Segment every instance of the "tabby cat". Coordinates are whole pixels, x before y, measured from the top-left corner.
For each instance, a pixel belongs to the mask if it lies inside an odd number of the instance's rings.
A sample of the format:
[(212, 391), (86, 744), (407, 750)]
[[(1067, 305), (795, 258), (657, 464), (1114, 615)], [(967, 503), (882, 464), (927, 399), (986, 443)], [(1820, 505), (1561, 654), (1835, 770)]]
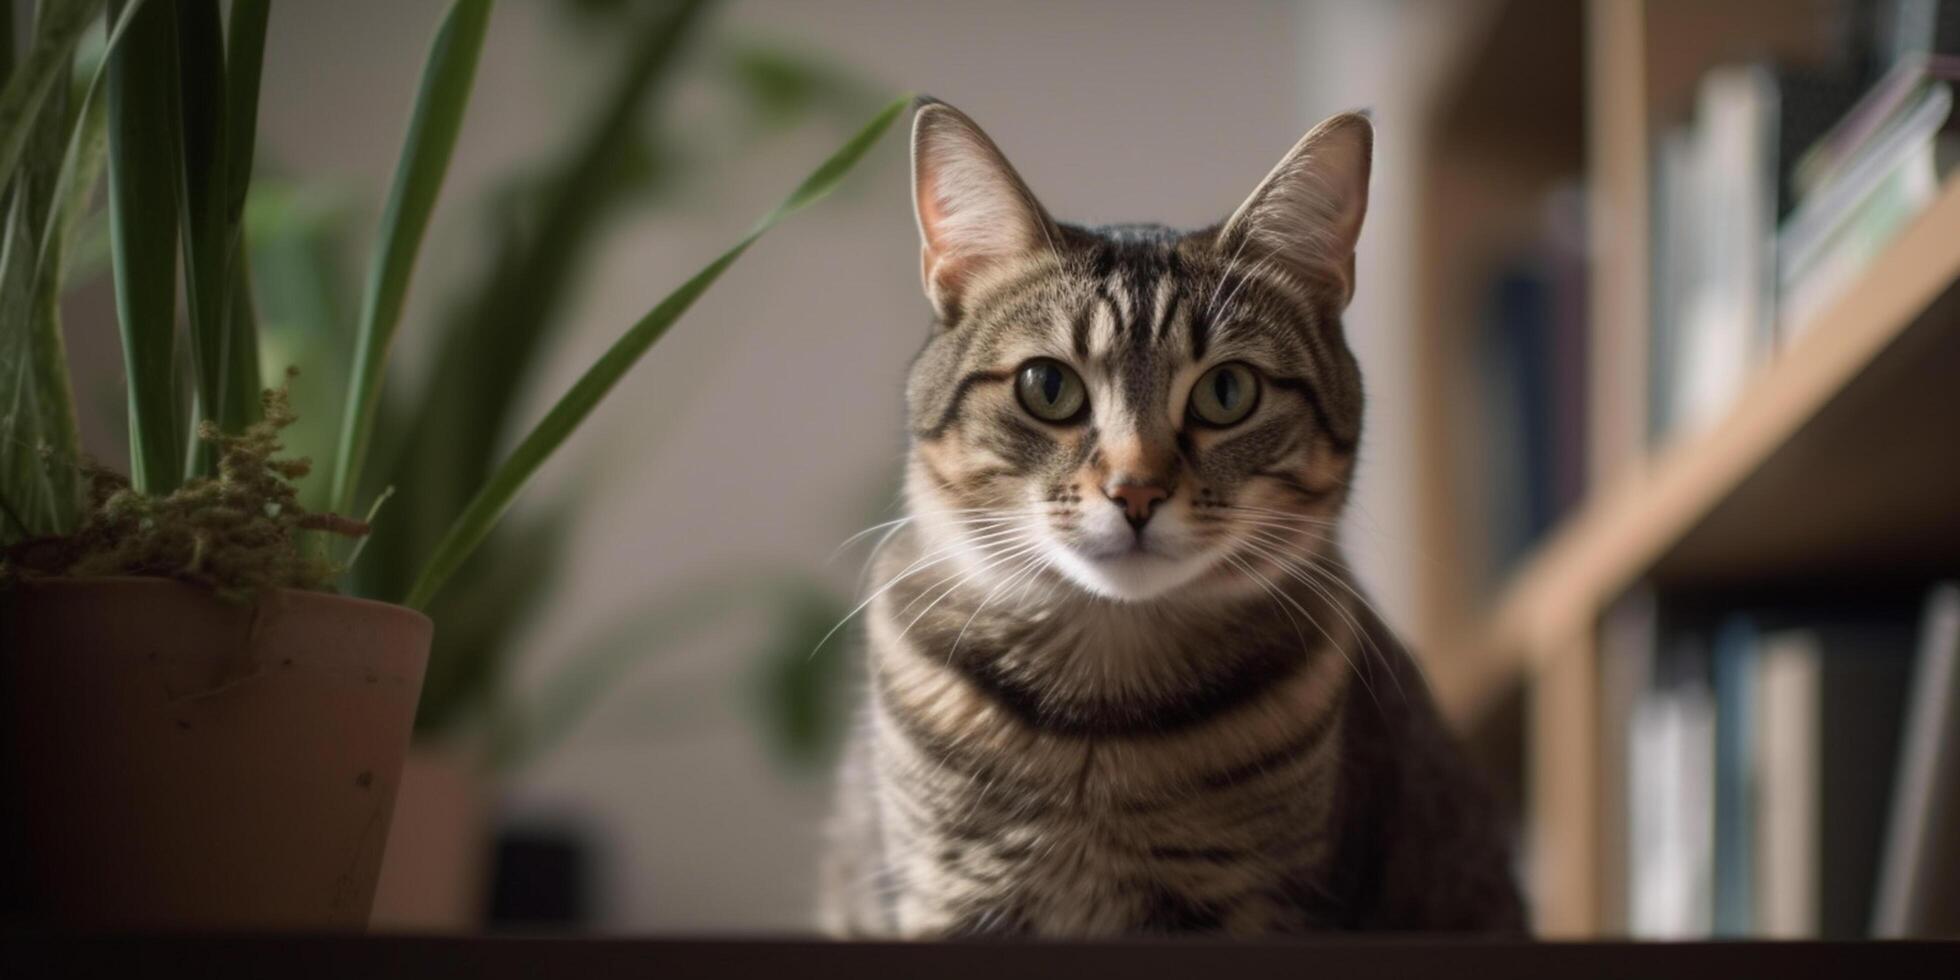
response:
[(911, 159), (926, 292), (938, 321), (909, 374), (908, 515), (880, 546), (867, 616), (872, 703), (847, 755), (824, 887), (824, 926), (836, 935), (902, 937), (997, 935), (1085, 937), (1173, 933), (1253, 935), (1344, 929), (1520, 931), (1525, 919), (1500, 825), (1435, 711), (1417, 668), (1360, 594), (1335, 542), (1362, 429), (1362, 386), (1340, 322), (1354, 287), (1354, 252), (1366, 205), (1373, 130), (1364, 115), (1337, 115), (1308, 132), (1225, 223), (1189, 233), (1148, 224), (1085, 228), (1055, 222), (971, 118), (929, 99), (916, 113)]

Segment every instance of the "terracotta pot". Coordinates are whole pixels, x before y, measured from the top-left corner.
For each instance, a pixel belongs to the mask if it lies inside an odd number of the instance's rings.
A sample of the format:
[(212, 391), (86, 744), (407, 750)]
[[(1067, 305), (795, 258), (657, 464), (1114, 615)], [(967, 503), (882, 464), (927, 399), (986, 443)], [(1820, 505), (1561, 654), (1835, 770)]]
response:
[(161, 579), (107, 578), (35, 582), (0, 593), (0, 875), (10, 916), (83, 928), (363, 928), (367, 920), (427, 657), (432, 624), (415, 611), (363, 600), (286, 590), (269, 593), (255, 606), (229, 603), (191, 586)]
[(482, 930), (488, 903), (486, 891), (490, 853), (488, 780), (477, 753), (456, 746), (416, 743), (407, 754), (369, 925), (377, 932), (462, 933)]

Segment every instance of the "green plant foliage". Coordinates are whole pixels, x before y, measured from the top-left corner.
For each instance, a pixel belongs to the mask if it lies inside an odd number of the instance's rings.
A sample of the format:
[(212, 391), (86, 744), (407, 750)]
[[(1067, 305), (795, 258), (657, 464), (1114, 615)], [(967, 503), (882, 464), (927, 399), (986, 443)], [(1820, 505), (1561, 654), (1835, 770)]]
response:
[[(363, 491), (370, 494), (395, 486), (399, 494), (381, 521), (385, 530), (358, 571), (361, 591), (393, 601), (407, 594), (416, 570), (432, 553), (443, 531), (490, 475), (511, 425), (516, 392), (537, 366), (540, 346), (562, 309), (608, 209), (617, 208), (626, 189), (617, 172), (649, 104), (704, 4), (689, 0), (658, 16), (643, 19), (625, 62), (609, 86), (601, 111), (579, 134), (564, 161), (536, 181), (504, 194), (492, 205), (495, 248), (488, 266), (450, 316), (441, 321), (432, 371), (415, 396), (386, 402), (378, 458), (391, 461)], [(477, 356), (494, 349), (496, 358)]]
[(71, 535), (20, 542), (0, 557), (0, 576), (27, 574), (82, 576), (138, 575), (167, 577), (203, 584), (223, 594), (245, 598), (269, 588), (324, 589), (340, 574), (340, 568), (324, 556), (302, 552), (301, 532), (314, 531), (357, 537), (367, 533), (365, 524), (333, 515), (308, 512), (299, 502), (293, 481), (307, 473), (309, 460), (280, 456), (279, 431), (293, 420), (284, 388), (263, 393), (262, 419), (235, 436), (223, 434), (214, 422), (203, 422), (199, 437), (213, 445), (218, 464), (216, 476), (193, 478), (163, 496), (141, 492), (113, 473), (98, 468), (90, 470), (90, 505), (79, 528)]
[(424, 234), (449, 165), (470, 92), (491, 9), (490, 0), (457, 0), (448, 12), (434, 41), (381, 225), (380, 246), (374, 254), (356, 338), (355, 366), (345, 405), (331, 495), (337, 511), (350, 511), (372, 429), (387, 357), (404, 304)]
[[(269, 0), (107, 0), (53, 0), (36, 7), (37, 34), (17, 65), (5, 30), (0, 37), (0, 415), (0, 558), (6, 574), (152, 574), (187, 579), (238, 596), (271, 587), (333, 588), (339, 569), (329, 538), (363, 534), (365, 524), (332, 515), (399, 489), (352, 585), (365, 595), (430, 603), (440, 625), (418, 726), (424, 730), (493, 714), (516, 625), (538, 605), (575, 510), (550, 507), (492, 533), (514, 496), (645, 352), (769, 227), (830, 191), (897, 118), (903, 103), (893, 103), (734, 246), (635, 323), (501, 463), (517, 403), (604, 227), (717, 156), (753, 153), (745, 139), (823, 111), (857, 120), (871, 96), (850, 74), (795, 48), (750, 44), (715, 49), (708, 77), (739, 104), (713, 114), (733, 128), (671, 136), (648, 123), (697, 32), (706, 0), (582, 4), (617, 63), (592, 117), (551, 166), (505, 185), (494, 206), (492, 260), (437, 330), (435, 368), (410, 397), (383, 393), (383, 378), (426, 232), (459, 134), (491, 12), (490, 0), (453, 0), (432, 45), (356, 309), (339, 265), (348, 210), (252, 177), (260, 78), (270, 14)], [(132, 442), (128, 481), (81, 459), (58, 316), (60, 296), (92, 253), (113, 272)], [(767, 577), (719, 581), (727, 602), (698, 602), (687, 586), (670, 606), (694, 628), (737, 611), (775, 611), (771, 644), (818, 617), (820, 586)], [(665, 644), (620, 642), (633, 652), (582, 658), (527, 710), (515, 754), (533, 754), (606, 689), (588, 678), (621, 673)], [(779, 744), (805, 745), (827, 726), (822, 665), (775, 660), (767, 699), (781, 715)], [(297, 394), (314, 424), (296, 428), (287, 390), (256, 397), (262, 379), (297, 362), (310, 369)], [(107, 164), (108, 230), (78, 223)], [(185, 343), (178, 343), (177, 269), (184, 270)], [(308, 481), (309, 457), (322, 460), (322, 480)]]
[(80, 37), (98, 4), (44, 5), (33, 49), (0, 95), (0, 113), (9, 128), (1, 136), (7, 158), (0, 174), (0, 338), (0, 442), (0, 542), (71, 530), (78, 516), (81, 498), (76, 468), (80, 441), (60, 324), (59, 305), (68, 241), (101, 160), (103, 114), (94, 101), (94, 83), (82, 94), (67, 85)]
[[(249, 177), (250, 153), (234, 151), (228, 131), (234, 109), (229, 98), (224, 31), (218, 0), (175, 0), (182, 122), (178, 197), (189, 326), (196, 376), (196, 423), (214, 419), (225, 431), (240, 431), (256, 420), (260, 384), (256, 339), (249, 322), (234, 323), (233, 313), (240, 308), (232, 280), (238, 269), (238, 214), (231, 209), (235, 183), (229, 168), (240, 165)], [(198, 451), (188, 470), (193, 474), (207, 473), (211, 464), (208, 452)], [(210, 445), (200, 439), (195, 445), (202, 451)]]
[(165, 495), (180, 482), (184, 459), (176, 368), (177, 172), (181, 164), (175, 16), (167, 3), (150, 3), (135, 11), (122, 41), (108, 56), (109, 202), (113, 265), (128, 391), (132, 484), (140, 492)]
[(227, 176), (226, 216), (235, 234), (241, 225), (253, 171), (264, 44), (269, 24), (270, 0), (231, 0), (226, 39), (225, 129), (227, 136), (227, 154), (225, 172)]
[(778, 758), (799, 769), (819, 769), (834, 761), (846, 730), (852, 701), (846, 686), (851, 670), (848, 644), (821, 642), (851, 611), (851, 604), (818, 583), (803, 582), (788, 590), (773, 607), (774, 623), (766, 646), (757, 653), (754, 692), (763, 732)]
[(37, 28), (29, 53), (0, 90), (0, 191), (10, 186), (47, 98), (61, 88), (68, 75), (71, 55), (101, 9), (104, 0), (46, 0), (37, 11)]
[[(684, 0), (645, 12), (633, 10), (620, 57), (593, 114), (551, 165), (500, 185), (484, 206), (492, 256), (435, 324), (436, 349), (430, 373), (406, 396), (383, 397), (364, 497), (396, 489), (351, 577), (356, 592), (389, 601), (399, 601), (451, 522), (492, 472), (514, 424), (515, 404), (544, 359), (544, 348), (602, 231), (630, 214), (634, 198), (673, 175), (669, 169), (647, 168), (638, 148), (650, 112), (701, 17), (700, 0)], [(481, 709), (502, 677), (515, 629), (547, 593), (568, 521), (556, 511), (507, 520), (426, 611), (445, 626), (434, 639), (417, 728), (434, 732), (481, 715)], [(618, 17), (608, 29), (621, 34)]]
[(772, 226), (828, 194), (905, 111), (910, 98), (895, 100), (802, 183), (783, 203), (763, 218), (746, 236), (677, 289), (632, 327), (560, 399), (493, 476), (448, 531), (412, 587), (404, 604), (421, 609), (488, 533), (526, 483), (648, 349)]
[(315, 460), (315, 472), (300, 484), (301, 498), (310, 509), (331, 510), (329, 481), (349, 369), (356, 278), (350, 272), (355, 211), (350, 194), (320, 185), (262, 176), (256, 180), (246, 206), (244, 236), (250, 261), (250, 283), (261, 352), (261, 371), (272, 377), (289, 365), (301, 365), (306, 375), (292, 386), (292, 401), (298, 420), (284, 435), (295, 452)]
[(742, 93), (760, 123), (768, 127), (783, 127), (815, 112), (850, 113), (856, 117), (864, 106), (877, 105), (884, 97), (858, 75), (798, 47), (749, 41), (731, 44), (719, 55), (720, 68)]
[[(812, 654), (817, 641), (850, 607), (815, 579), (761, 571), (723, 573), (686, 583), (574, 645), (566, 657), (519, 696), (496, 704), (488, 754), (492, 765), (505, 771), (520, 768), (546, 755), (627, 682), (632, 671), (654, 656), (695, 640), (713, 628), (742, 620), (766, 624), (753, 658), (752, 691), (763, 736), (777, 757), (795, 767), (809, 768), (831, 761), (847, 722), (849, 665), (839, 646)], [(678, 700), (712, 699), (701, 691), (687, 691)]]
[(11, 76), (14, 66), (14, 14), (12, 0), (0, 1), (0, 83)]

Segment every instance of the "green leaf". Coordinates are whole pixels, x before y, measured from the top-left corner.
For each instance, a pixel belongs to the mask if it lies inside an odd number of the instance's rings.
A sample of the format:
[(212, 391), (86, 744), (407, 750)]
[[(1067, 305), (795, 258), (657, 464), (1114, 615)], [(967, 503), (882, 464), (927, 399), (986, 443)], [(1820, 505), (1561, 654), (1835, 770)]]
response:
[(751, 38), (726, 43), (717, 54), (720, 68), (764, 128), (784, 128), (817, 111), (842, 119), (856, 119), (883, 100), (883, 93), (850, 68), (802, 44), (773, 42)]
[(766, 616), (770, 610), (792, 606), (820, 588), (803, 579), (764, 573), (725, 572), (686, 582), (652, 602), (610, 622), (573, 645), (545, 675), (526, 685), (523, 696), (496, 704), (489, 728), (489, 754), (494, 767), (507, 772), (539, 757), (566, 736), (640, 664), (716, 625), (730, 621), (738, 614)]
[(61, 161), (54, 199), (62, 204), (61, 208), (48, 214), (38, 243), (37, 264), (44, 266), (51, 262), (63, 262), (66, 256), (55, 254), (57, 244), (69, 244), (75, 222), (86, 212), (103, 162), (106, 149), (106, 120), (101, 92), (108, 69), (109, 56), (119, 45), (136, 13), (147, 0), (134, 0), (115, 16), (89, 76)]
[(506, 522), (478, 553), (481, 559), (460, 570), (452, 585), (431, 603), (427, 614), (442, 625), (432, 642), (414, 727), (419, 735), (450, 732), (483, 720), (482, 712), (505, 686), (505, 673), (513, 661), (513, 633), (534, 615), (549, 594), (543, 584), (549, 581), (569, 529), (568, 511), (553, 511)]
[(14, 68), (14, 5), (12, 0), (0, 0), (0, 83), (10, 78)]
[[(487, 209), (492, 258), (437, 323), (435, 357), (412, 398), (383, 399), (378, 413), (374, 474), (357, 492), (370, 494), (383, 484), (398, 487), (399, 495), (375, 532), (368, 565), (353, 576), (365, 595), (399, 601), (448, 526), (486, 482), (508, 443), (519, 393), (540, 362), (538, 350), (561, 315), (599, 231), (608, 220), (618, 220), (629, 189), (618, 176), (645, 124), (648, 106), (664, 86), (705, 3), (686, 0), (635, 20), (624, 54), (591, 118), (582, 123), (566, 152), (542, 174), (497, 194)], [(485, 647), (479, 656), (496, 657), (501, 651)], [(494, 349), (497, 358), (476, 356)]]
[(388, 353), (405, 300), (419, 249), (450, 161), (467, 104), (490, 13), (490, 0), (455, 0), (434, 41), (382, 221), (380, 243), (374, 254), (357, 332), (355, 365), (345, 406), (335, 463), (332, 496), (337, 511), (350, 511), (372, 428)]
[(183, 459), (178, 409), (175, 333), (178, 168), (181, 164), (178, 100), (176, 21), (170, 5), (152, 3), (135, 12), (124, 37), (108, 58), (109, 196), (113, 267), (129, 397), (132, 481), (137, 489), (152, 494), (166, 493), (178, 485)]
[[(75, 436), (73, 404), (59, 327), (58, 305), (47, 301), (47, 287), (36, 275), (32, 231), (36, 211), (46, 206), (45, 185), (52, 180), (43, 166), (25, 167), (0, 220), (0, 499), (7, 501), (0, 524), (0, 543), (69, 530), (78, 507), (74, 469)], [(48, 134), (43, 132), (32, 142), (43, 143)]]
[(521, 443), (451, 527), (421, 571), (405, 602), (409, 607), (421, 609), (488, 534), (532, 476), (646, 352), (760, 236), (781, 220), (828, 194), (905, 111), (908, 99), (896, 100), (814, 172), (783, 202), (736, 244), (672, 293), (623, 335), (570, 389)]
[(851, 613), (851, 604), (814, 581), (782, 595), (775, 605), (772, 629), (756, 658), (754, 695), (758, 702), (757, 719), (778, 757), (796, 769), (821, 769), (834, 758), (847, 728), (852, 704), (845, 687), (851, 668), (848, 644), (822, 642)]
[(257, 119), (264, 47), (269, 21), (270, 0), (232, 0), (227, 31), (225, 128), (227, 136), (226, 174), (228, 182), (226, 213), (235, 234), (241, 226), (253, 170)]
[[(358, 278), (349, 274), (346, 257), (354, 228), (353, 208), (337, 191), (262, 178), (254, 183), (247, 201), (244, 236), (252, 274), (239, 279), (250, 286), (250, 299), (256, 305), (262, 374), (273, 378), (295, 365), (304, 372), (289, 385), (289, 399), (298, 419), (280, 434), (291, 455), (310, 457), (316, 464), (314, 471), (298, 481), (303, 506), (319, 512), (331, 508), (328, 490), (351, 354), (353, 332), (350, 295), (356, 294)], [(371, 535), (365, 540), (369, 549), (387, 544)]]
[[(192, 433), (203, 420), (214, 420), (224, 431), (239, 432), (256, 419), (258, 383), (255, 346), (238, 338), (230, 323), (234, 297), (229, 283), (234, 239), (228, 219), (232, 183), (228, 177), (226, 67), (222, 20), (218, 0), (175, 0), (179, 62), (182, 160), (178, 198), (190, 339), (196, 367), (197, 417), (192, 419)], [(209, 444), (192, 436), (188, 444), (193, 458), (188, 476), (209, 475), (216, 463)], [(249, 354), (249, 371), (241, 372), (233, 362)]]
[[(0, 536), (71, 532), (80, 507), (79, 434), (60, 316), (76, 222), (86, 210), (104, 159), (106, 116), (100, 97), (107, 53), (114, 49), (129, 21), (127, 9), (99, 48), (80, 47), (70, 58), (89, 79), (84, 86), (61, 85), (51, 90), (31, 130), (13, 189), (0, 198), (8, 202), (0, 260), (0, 406), (0, 453), (5, 463), (0, 495), (10, 499)], [(61, 77), (73, 77), (71, 66), (62, 66)], [(59, 26), (44, 17), (43, 30)]]
[(230, 420), (226, 427), (254, 422), (263, 414), (258, 394), (264, 385), (250, 275), (249, 251), (244, 240), (244, 209), (253, 174), (258, 108), (264, 44), (269, 18), (269, 0), (232, 0), (226, 37), (225, 76), (225, 174), (228, 184), (224, 209), (228, 341), (223, 358), (228, 377), (224, 388), (238, 399), (222, 417)]
[[(647, 661), (714, 628), (734, 622), (766, 624), (746, 678), (766, 739), (779, 758), (797, 770), (819, 767), (832, 757), (848, 726), (850, 661), (841, 644), (812, 653), (818, 639), (849, 611), (850, 605), (813, 577), (753, 572), (722, 572), (685, 583), (584, 638), (555, 661), (551, 671), (525, 685), (524, 694), (496, 704), (488, 721), (491, 766), (508, 773), (546, 755)], [(704, 701), (701, 691), (686, 691), (679, 700)]]
[(34, 125), (50, 92), (67, 80), (71, 54), (101, 8), (104, 0), (46, 0), (37, 12), (38, 26), (31, 49), (0, 91), (0, 192), (11, 185)]

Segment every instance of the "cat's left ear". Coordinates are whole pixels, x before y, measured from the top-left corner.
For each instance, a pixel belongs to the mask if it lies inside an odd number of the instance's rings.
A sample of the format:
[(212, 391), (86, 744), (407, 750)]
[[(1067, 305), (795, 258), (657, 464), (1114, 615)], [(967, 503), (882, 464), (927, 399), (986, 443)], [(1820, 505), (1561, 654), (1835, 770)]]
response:
[(915, 209), (922, 243), (922, 274), (925, 291), (944, 325), (957, 321), (963, 300), (981, 280), (1022, 260), (1052, 252), (1061, 233), (1001, 151), (973, 120), (948, 104), (924, 99), (915, 117), (912, 152)]
[(1353, 294), (1355, 249), (1366, 210), (1372, 151), (1372, 125), (1364, 113), (1346, 113), (1329, 118), (1313, 128), (1293, 148), (1223, 226), (1218, 238), (1219, 250), (1243, 264), (1260, 259), (1272, 259), (1310, 285), (1324, 290), (1337, 311), (1346, 307)]

